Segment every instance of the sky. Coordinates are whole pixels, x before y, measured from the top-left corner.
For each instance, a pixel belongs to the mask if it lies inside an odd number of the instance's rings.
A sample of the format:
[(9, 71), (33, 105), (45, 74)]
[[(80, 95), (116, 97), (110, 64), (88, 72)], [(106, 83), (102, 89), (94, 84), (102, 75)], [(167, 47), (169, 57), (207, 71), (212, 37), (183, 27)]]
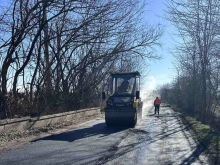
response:
[(145, 88), (153, 90), (154, 89), (164, 84), (169, 83), (174, 79), (176, 73), (173, 64), (174, 59), (170, 51), (174, 46), (175, 43), (173, 39), (172, 40), (174, 30), (176, 29), (171, 25), (171, 23), (164, 18), (163, 17), (165, 14), (165, 8), (166, 8), (165, 4), (165, 0), (147, 0), (148, 4), (145, 8), (144, 17), (147, 21), (148, 23), (153, 25), (160, 24), (164, 27), (164, 33), (161, 39), (162, 47), (160, 48), (156, 48), (157, 54), (163, 57), (161, 58), (163, 59), (159, 60), (149, 61), (150, 66), (149, 67), (149, 72), (147, 77), (145, 81), (146, 81), (145, 85)]
[[(172, 63), (174, 60), (173, 56), (170, 54), (169, 50), (172, 49), (172, 48), (175, 43), (172, 38), (173, 33), (175, 29), (171, 24), (171, 23), (164, 18), (163, 17), (165, 14), (165, 7), (166, 9), (165, 2), (167, 0), (146, 0), (147, 4), (144, 10), (144, 18), (147, 22), (148, 23), (153, 25), (160, 24), (164, 27), (164, 34), (161, 39), (162, 47), (157, 47), (156, 49), (156, 53), (161, 56), (162, 56), (162, 60), (157, 60), (147, 61), (150, 65), (147, 71), (147, 69), (146, 68), (146, 72), (148, 72), (148, 76), (141, 81), (144, 81), (144, 88), (151, 90), (153, 90), (164, 84), (169, 83), (173, 80), (176, 74)], [(1, 0), (1, 6), (3, 6), (10, 1), (8, 0)]]

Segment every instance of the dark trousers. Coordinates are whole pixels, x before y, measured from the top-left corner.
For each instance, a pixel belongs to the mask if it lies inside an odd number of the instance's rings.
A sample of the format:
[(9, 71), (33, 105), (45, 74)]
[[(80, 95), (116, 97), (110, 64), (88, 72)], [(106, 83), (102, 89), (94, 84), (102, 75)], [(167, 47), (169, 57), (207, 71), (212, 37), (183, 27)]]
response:
[(155, 115), (156, 113), (156, 107), (158, 109), (158, 113), (159, 115), (159, 111), (160, 105), (155, 105)]

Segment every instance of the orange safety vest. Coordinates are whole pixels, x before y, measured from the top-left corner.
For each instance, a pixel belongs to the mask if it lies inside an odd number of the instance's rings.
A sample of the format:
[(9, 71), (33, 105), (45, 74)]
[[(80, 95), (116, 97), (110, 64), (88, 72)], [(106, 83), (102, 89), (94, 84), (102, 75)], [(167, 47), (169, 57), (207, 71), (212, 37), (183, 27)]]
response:
[(161, 103), (161, 101), (158, 97), (155, 101), (155, 105), (160, 105)]

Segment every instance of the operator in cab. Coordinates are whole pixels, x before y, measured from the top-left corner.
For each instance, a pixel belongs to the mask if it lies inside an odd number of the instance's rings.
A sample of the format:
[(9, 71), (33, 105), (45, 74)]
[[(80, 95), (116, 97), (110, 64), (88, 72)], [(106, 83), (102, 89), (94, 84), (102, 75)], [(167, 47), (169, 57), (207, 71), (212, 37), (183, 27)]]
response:
[(129, 84), (128, 80), (124, 80), (121, 84), (118, 89), (118, 92), (121, 93), (127, 92), (129, 88)]

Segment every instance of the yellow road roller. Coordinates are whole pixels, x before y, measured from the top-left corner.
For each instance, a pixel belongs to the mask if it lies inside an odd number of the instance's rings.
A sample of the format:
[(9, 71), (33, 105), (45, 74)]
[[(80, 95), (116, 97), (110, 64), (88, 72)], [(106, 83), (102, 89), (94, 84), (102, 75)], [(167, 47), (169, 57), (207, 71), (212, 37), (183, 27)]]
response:
[(142, 107), (143, 103), (141, 102), (140, 93), (140, 73), (138, 72), (118, 72), (114, 73), (110, 73), (110, 80), (107, 92), (108, 93), (102, 92), (102, 99), (104, 103), (102, 108), (105, 114), (105, 121), (107, 126), (118, 125), (125, 125), (123, 124), (129, 125), (133, 127), (136, 125), (138, 119), (141, 119), (142, 113)]

